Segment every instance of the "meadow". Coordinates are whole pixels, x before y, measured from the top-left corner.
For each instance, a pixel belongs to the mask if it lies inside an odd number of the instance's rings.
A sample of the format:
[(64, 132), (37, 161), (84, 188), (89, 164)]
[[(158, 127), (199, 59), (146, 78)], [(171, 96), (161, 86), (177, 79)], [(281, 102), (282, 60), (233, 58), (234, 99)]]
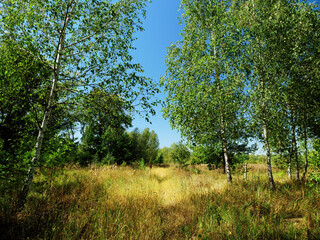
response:
[(266, 169), (263, 164), (249, 164), (249, 170), (246, 182), (240, 169), (234, 175), (233, 184), (228, 186), (224, 172), (220, 170), (209, 171), (205, 165), (196, 166), (185, 169), (172, 165), (141, 169), (135, 169), (130, 167), (102, 166), (95, 165), (85, 168), (77, 166), (71, 166), (56, 170), (42, 169), (37, 175), (23, 211), (15, 212), (15, 201), (6, 201), (2, 199), (1, 206), (2, 239), (320, 239), (320, 202), (319, 188), (288, 180), (283, 171), (275, 171), (275, 180), (278, 188), (273, 191), (268, 188)]

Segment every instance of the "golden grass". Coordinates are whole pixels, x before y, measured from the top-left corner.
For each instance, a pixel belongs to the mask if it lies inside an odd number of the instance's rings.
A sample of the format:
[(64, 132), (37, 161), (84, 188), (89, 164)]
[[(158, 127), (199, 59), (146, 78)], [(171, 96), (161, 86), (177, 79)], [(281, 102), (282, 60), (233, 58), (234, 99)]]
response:
[(226, 181), (226, 176), (219, 170), (210, 171), (204, 166), (197, 166), (197, 170), (191, 168), (187, 171), (172, 165), (166, 168), (156, 167), (144, 170), (138, 170), (127, 167), (92, 166), (87, 168), (70, 167), (51, 174), (39, 174), (36, 179), (24, 210), (10, 219), (12, 226), (7, 235), (19, 239), (158, 239), (315, 239), (320, 233), (320, 210), (318, 190), (308, 189), (303, 185), (288, 181), (284, 173), (275, 171), (275, 179), (278, 187), (276, 191), (271, 191), (268, 187), (266, 169), (263, 165), (249, 165), (248, 181), (244, 183), (242, 174), (234, 174), (233, 180), (234, 184), (230, 186)]

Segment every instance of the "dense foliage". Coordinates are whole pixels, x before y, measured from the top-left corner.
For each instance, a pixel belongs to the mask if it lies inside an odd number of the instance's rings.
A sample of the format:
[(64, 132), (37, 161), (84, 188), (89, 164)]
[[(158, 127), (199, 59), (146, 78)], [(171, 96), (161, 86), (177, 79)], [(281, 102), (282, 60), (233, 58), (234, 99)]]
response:
[[(140, 113), (149, 122), (149, 115), (156, 114), (153, 108), (158, 102), (153, 96), (160, 91), (152, 80), (143, 76), (143, 67), (133, 61), (132, 52), (135, 33), (141, 31), (147, 0), (27, 0), (2, 0), (0, 6), (0, 231), (17, 238), (71, 239), (132, 238), (132, 228), (137, 239), (148, 237), (157, 239), (208, 238), (287, 238), (316, 239), (319, 229), (318, 201), (320, 181), (320, 13), (319, 6), (304, 1), (293, 0), (181, 0), (182, 39), (168, 47), (166, 61), (167, 69), (160, 82), (167, 94), (163, 107), (164, 115), (186, 140), (160, 149), (158, 135), (149, 129), (129, 131), (135, 113)], [(225, 182), (221, 180), (220, 170), (208, 171), (223, 168), (229, 184), (234, 179), (239, 183), (243, 177), (234, 168), (248, 162), (245, 173), (252, 171), (250, 181), (236, 184), (222, 192)], [(262, 141), (267, 156), (252, 156), (256, 148), (255, 141)], [(172, 203), (172, 193), (182, 188), (179, 201)], [(298, 230), (287, 223), (298, 218)], [(287, 182), (286, 171), (290, 180), (294, 172), (296, 181)], [(224, 195), (215, 195), (214, 190), (218, 190)], [(260, 179), (270, 182), (268, 187)], [(264, 177), (252, 172), (253, 168)], [(188, 214), (179, 215), (181, 209)], [(141, 171), (150, 166), (149, 172)], [(272, 164), (277, 167), (274, 174)]]
[(316, 5), (296, 0), (280, 0), (272, 1), (256, 0), (252, 1), (238, 0), (227, 1), (201, 0), (192, 1), (184, 0), (180, 3), (183, 10), (181, 21), (183, 25), (182, 39), (169, 47), (166, 59), (167, 71), (161, 82), (167, 94), (164, 110), (164, 116), (169, 119), (172, 126), (180, 131), (183, 136), (199, 149), (210, 147), (217, 149), (208, 155), (218, 154), (222, 150), (228, 182), (232, 181), (230, 169), (233, 146), (247, 144), (253, 138), (258, 139), (264, 144), (267, 156), (269, 183), (271, 188), (275, 188), (272, 171), (271, 158), (272, 153), (288, 156), (286, 160), (290, 179), (292, 164), (294, 165), (296, 179), (300, 178), (299, 144), (297, 139), (303, 139), (304, 143), (305, 158), (302, 178), (305, 178), (308, 166), (308, 139), (317, 136), (320, 104), (319, 100), (320, 26), (320, 12)]

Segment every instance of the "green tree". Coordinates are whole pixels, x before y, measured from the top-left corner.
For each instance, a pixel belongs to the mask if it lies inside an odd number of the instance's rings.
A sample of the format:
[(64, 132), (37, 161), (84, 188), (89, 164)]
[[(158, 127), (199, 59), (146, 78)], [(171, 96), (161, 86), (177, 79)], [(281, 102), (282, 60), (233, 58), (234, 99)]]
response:
[(138, 129), (136, 129), (128, 134), (131, 139), (133, 157), (135, 161), (144, 160), (144, 162), (150, 164), (150, 166), (157, 161), (158, 157), (159, 143), (158, 137), (156, 133), (148, 128), (146, 128), (141, 134)]
[(245, 59), (242, 57), (241, 46), (246, 44), (246, 40), (238, 26), (238, 19), (239, 5), (238, 1), (219, 1), (199, 0), (195, 1), (183, 0), (181, 5), (184, 11), (182, 18), (184, 29), (182, 33), (183, 40), (171, 45), (168, 51), (166, 61), (167, 69), (166, 74), (160, 82), (165, 86), (165, 90), (168, 95), (165, 102), (164, 116), (169, 119), (172, 126), (179, 129), (182, 135), (194, 144), (209, 144), (219, 138), (223, 150), (227, 179), (231, 183), (232, 179), (230, 166), (229, 143), (236, 141), (240, 141), (247, 139), (245, 111), (248, 102), (245, 95), (246, 91)]
[[(312, 75), (314, 63), (318, 62), (319, 55), (317, 50), (319, 45), (318, 34), (319, 14), (315, 11), (313, 6), (306, 3), (293, 0), (263, 1), (257, 0), (245, 3), (243, 8), (246, 15), (243, 21), (248, 28), (250, 37), (248, 43), (252, 67), (251, 86), (253, 113), (254, 119), (263, 128), (263, 137), (267, 154), (267, 162), (270, 186), (274, 187), (271, 165), (271, 151), (272, 147), (281, 151), (288, 150), (290, 158), (295, 160), (296, 178), (299, 179), (299, 169), (297, 140), (298, 131), (306, 133), (307, 119), (314, 114), (312, 110), (316, 105), (307, 99), (313, 99), (315, 95), (311, 97), (307, 95), (316, 91), (318, 85), (315, 75)], [(291, 160), (289, 160), (289, 177), (291, 174)], [(289, 135), (291, 140), (291, 147), (288, 143)]]
[[(220, 143), (209, 145), (199, 145), (192, 148), (192, 155), (196, 160), (197, 163), (206, 163), (210, 169), (213, 168), (222, 168), (225, 170), (223, 155), (223, 151)], [(256, 143), (248, 147), (248, 143), (239, 144), (237, 143), (229, 143), (229, 152), (230, 164), (233, 168), (238, 164), (240, 164), (250, 156), (248, 155), (256, 150)]]
[[(45, 65), (29, 54), (14, 46), (8, 44), (2, 43), (0, 47), (0, 134), (1, 148), (0, 146), (1, 158), (0, 163), (2, 169), (8, 174), (2, 175), (1, 173), (1, 178), (13, 180), (19, 175), (24, 175), (20, 171), (27, 167), (25, 163), (25, 159), (32, 150), (32, 143), (35, 139), (34, 135), (37, 131), (40, 118), (43, 111), (46, 100), (45, 90), (48, 85), (48, 80), (49, 72)], [(14, 174), (15, 170), (20, 173)]]
[[(79, 120), (81, 124), (81, 129), (83, 129), (82, 144), (83, 152), (87, 152), (90, 154), (83, 154), (89, 156), (96, 156), (96, 161), (99, 162), (109, 153), (115, 153), (115, 149), (111, 146), (115, 146), (117, 141), (122, 137), (127, 127), (131, 126), (132, 118), (128, 113), (130, 112), (131, 106), (117, 95), (107, 92), (103, 89), (94, 88), (88, 95), (84, 96), (80, 105), (77, 110)], [(90, 163), (92, 159), (83, 159), (82, 163)]]
[(186, 167), (191, 155), (191, 153), (185, 144), (184, 144), (180, 142), (179, 143), (175, 143), (170, 146), (170, 156), (174, 163), (179, 163), (180, 166), (185, 167)]
[(0, 17), (0, 38), (9, 43), (18, 46), (21, 50), (32, 54), (32, 48), (38, 51), (37, 57), (50, 71), (51, 85), (47, 93), (47, 105), (44, 111), (35, 146), (35, 151), (32, 161), (32, 167), (30, 168), (21, 192), (22, 203), (27, 196), (32, 180), (36, 164), (39, 160), (44, 137), (53, 108), (57, 104), (75, 101), (82, 95), (87, 93), (90, 88), (98, 86), (119, 95), (131, 103), (138, 100), (143, 109), (151, 109), (150, 96), (157, 91), (154, 85), (150, 80), (140, 76), (142, 69), (140, 65), (132, 63), (131, 50), (135, 32), (143, 29), (140, 17), (145, 15), (144, 9), (146, 0), (122, 0), (118, 1), (104, 0), (92, 0), (88, 1), (78, 0), (68, 0), (64, 1), (56, 0), (43, 1), (33, 0), (27, 1), (5, 0), (0, 3), (1, 12)]
[(169, 153), (170, 149), (168, 147), (164, 147), (160, 149), (159, 148), (158, 154), (163, 156), (163, 162), (166, 163), (171, 163), (172, 161), (170, 157), (170, 151)]
[(148, 163), (151, 165), (151, 164), (156, 162), (158, 154), (159, 144), (158, 136), (157, 135), (154, 131), (150, 131), (149, 127), (148, 129), (147, 127), (141, 134), (139, 140), (141, 149), (143, 152), (143, 159)]

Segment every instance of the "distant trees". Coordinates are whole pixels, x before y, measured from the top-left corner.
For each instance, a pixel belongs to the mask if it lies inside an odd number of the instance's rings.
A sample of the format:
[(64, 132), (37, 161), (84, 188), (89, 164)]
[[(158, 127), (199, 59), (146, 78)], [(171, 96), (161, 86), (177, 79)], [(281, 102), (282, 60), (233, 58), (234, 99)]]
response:
[(134, 160), (142, 160), (146, 163), (150, 165), (155, 164), (155, 163), (161, 163), (162, 160), (159, 161), (159, 157), (158, 153), (159, 149), (159, 140), (157, 135), (154, 131), (150, 131), (150, 130), (151, 129), (148, 128), (144, 129), (142, 133), (140, 133), (138, 129), (136, 129), (132, 132), (129, 133), (129, 136), (133, 145), (133, 153), (135, 153), (134, 158)]
[(150, 131), (148, 127), (141, 132), (137, 129), (131, 132), (127, 132), (126, 129), (107, 126), (100, 137), (99, 135), (95, 134), (93, 128), (87, 127), (83, 135), (82, 141), (78, 146), (78, 157), (76, 163), (78, 160), (81, 164), (86, 165), (93, 163), (110, 164), (131, 164), (139, 162), (144, 162), (142, 163), (151, 165), (163, 162), (163, 158), (158, 154), (159, 148), (159, 142), (157, 134), (153, 131)]
[[(225, 162), (223, 156), (223, 152), (222, 148), (220, 144), (210, 145), (197, 145), (192, 148), (192, 158), (195, 163), (203, 163), (208, 164), (209, 169), (220, 168), (225, 169)], [(251, 145), (253, 146), (248, 147), (248, 145), (244, 143), (245, 144), (229, 144), (229, 149), (230, 167), (234, 167), (240, 164), (249, 159), (249, 154), (256, 150), (256, 145)]]
[[(77, 115), (83, 131), (82, 138), (82, 150), (91, 156), (95, 156), (95, 162), (101, 162), (102, 158), (105, 157), (108, 152), (110, 153), (115, 150), (116, 146), (122, 148), (120, 146), (128, 143), (122, 143), (128, 141), (125, 131), (131, 125), (132, 117), (128, 114), (132, 107), (123, 99), (119, 96), (112, 93), (108, 93), (105, 89), (94, 88), (88, 95), (84, 96), (80, 105), (77, 110)], [(118, 160), (126, 159), (127, 154), (122, 151), (118, 152), (122, 157)], [(115, 152), (111, 155), (115, 156)]]
[(189, 161), (191, 154), (190, 150), (188, 149), (186, 145), (180, 142), (179, 143), (175, 143), (170, 146), (170, 157), (174, 163), (178, 163), (179, 165), (183, 167), (187, 166), (187, 162)]

